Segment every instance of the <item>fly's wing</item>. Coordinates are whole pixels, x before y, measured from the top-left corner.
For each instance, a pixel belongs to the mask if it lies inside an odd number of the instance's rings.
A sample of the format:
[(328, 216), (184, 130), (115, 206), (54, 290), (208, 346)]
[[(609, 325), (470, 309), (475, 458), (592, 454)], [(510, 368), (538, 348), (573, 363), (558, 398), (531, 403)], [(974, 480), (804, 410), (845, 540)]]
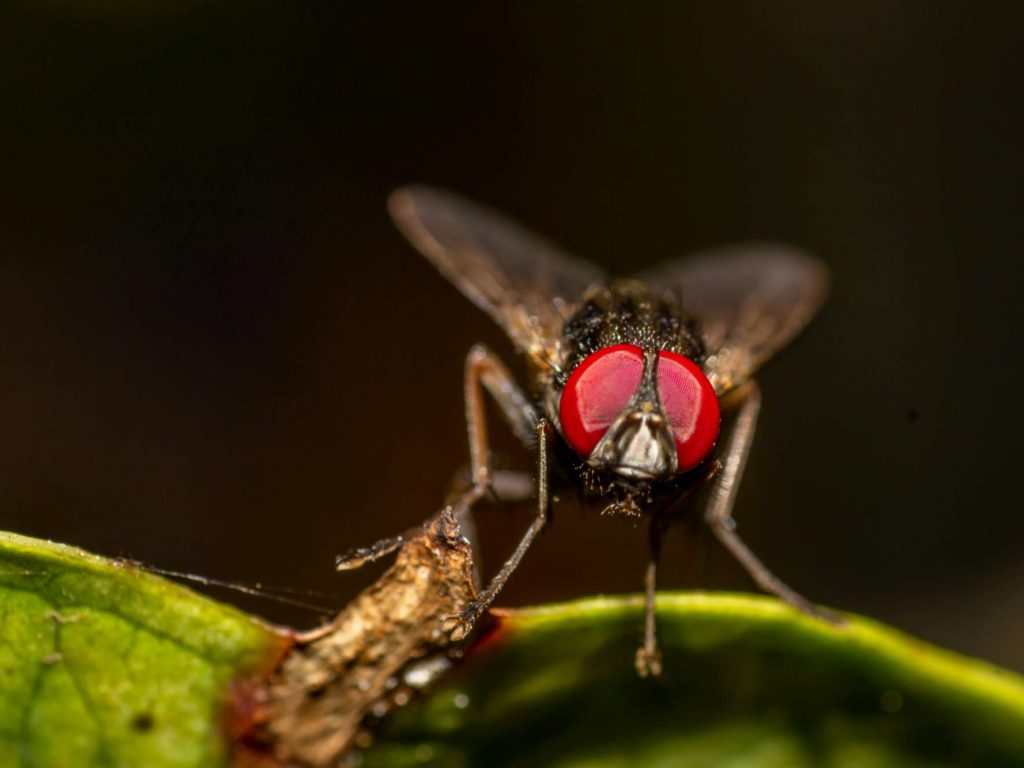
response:
[(554, 245), (503, 217), (454, 194), (423, 186), (412, 186), (396, 190), (389, 199), (389, 209), (395, 222), (411, 243), (433, 263), (445, 277), (502, 326), (518, 349), (540, 362), (552, 361), (566, 316), (589, 285), (606, 280), (603, 272), (592, 264), (562, 252)]
[(827, 267), (815, 258), (785, 246), (755, 243), (706, 252), (667, 263), (638, 277), (653, 288), (678, 292), (685, 308), (695, 316), (701, 326), (708, 352), (705, 368), (710, 381), (719, 395), (742, 383), (773, 355), (799, 333), (821, 306), (827, 294), (829, 280)]

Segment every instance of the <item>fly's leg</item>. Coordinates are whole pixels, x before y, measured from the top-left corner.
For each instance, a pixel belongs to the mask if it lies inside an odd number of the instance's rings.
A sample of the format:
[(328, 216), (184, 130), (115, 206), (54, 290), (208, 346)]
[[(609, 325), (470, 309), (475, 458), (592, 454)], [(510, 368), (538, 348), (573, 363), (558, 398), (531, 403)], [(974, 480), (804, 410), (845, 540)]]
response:
[(531, 446), (538, 419), (535, 409), (503, 364), (484, 345), (475, 345), (467, 356), (464, 379), (464, 394), (470, 457), (471, 487), (452, 503), (458, 515), (465, 508), (469, 508), (492, 490), (493, 483), (484, 407), (484, 390), (491, 394), (513, 432), (525, 445)]
[(493, 470), (491, 478), (491, 487), (495, 502), (504, 505), (511, 505), (523, 503), (532, 498), (535, 492), (535, 482), (529, 472), (513, 470)]
[[(518, 470), (492, 469), (489, 476), (488, 499), (498, 507), (521, 504), (533, 498), (536, 482), (530, 473)], [(472, 487), (469, 468), (464, 466), (453, 478), (450, 486), (451, 490), (445, 504), (461, 502)], [(469, 514), (459, 514), (459, 521), (463, 534), (471, 543), (476, 544), (475, 526)], [(469, 512), (465, 504), (461, 504), (462, 508), (459, 512), (464, 513)]]
[(711, 492), (704, 514), (705, 519), (714, 534), (747, 571), (758, 586), (765, 591), (775, 595), (799, 610), (813, 617), (835, 624), (843, 624), (843, 619), (833, 612), (818, 607), (792, 589), (772, 573), (749, 548), (736, 533), (736, 523), (731, 513), (754, 434), (761, 401), (760, 391), (755, 381), (748, 381), (736, 391), (735, 397), (740, 400), (740, 408), (725, 455), (724, 463)]
[(460, 613), (447, 618), (443, 625), (444, 631), (449, 632), (452, 640), (459, 641), (465, 637), (484, 610), (491, 604), (510, 576), (515, 570), (530, 547), (549, 519), (548, 467), (547, 454), (547, 421), (541, 418), (536, 425), (536, 436), (538, 447), (538, 480), (537, 487), (538, 503), (536, 516), (511, 555), (484, 591)]
[[(536, 482), (529, 473), (515, 470), (492, 470), (490, 477), (490, 498), (498, 505), (523, 503), (533, 497)], [(478, 539), (476, 525), (471, 507), (462, 504), (458, 510), (451, 507), (461, 534), (468, 542), (475, 553), (478, 549)], [(468, 468), (463, 468), (453, 477), (452, 491), (448, 501), (461, 499), (466, 492), (469, 483)], [(473, 560), (473, 585), (478, 590), (482, 587), (478, 559)]]
[(662, 670), (662, 662), (661, 653), (657, 646), (656, 633), (656, 607), (655, 603), (657, 570), (658, 561), (656, 556), (653, 552), (645, 573), (645, 611), (644, 640), (642, 646), (636, 650), (635, 664), (637, 672), (642, 679), (651, 676), (656, 677), (660, 675)]
[[(640, 677), (659, 676), (662, 670), (662, 656), (657, 644), (656, 631), (656, 600), (657, 576), (664, 534), (700, 486), (693, 486), (674, 501), (672, 505), (656, 513), (649, 525), (649, 538), (650, 558), (645, 574), (645, 609), (644, 640), (635, 657), (635, 666)], [(715, 479), (721, 468), (719, 462), (712, 462), (708, 469), (705, 482)]]
[(662, 657), (657, 645), (656, 632), (656, 605), (655, 600), (657, 584), (657, 571), (661, 551), (663, 536), (670, 522), (667, 515), (659, 515), (652, 519), (649, 528), (650, 560), (645, 573), (645, 611), (644, 640), (642, 646), (637, 651), (635, 661), (636, 668), (640, 677), (659, 676), (662, 670)]
[[(475, 537), (475, 526), (471, 514), (472, 506), (487, 494), (515, 489), (517, 493), (522, 494), (522, 478), (505, 477), (505, 473), (493, 473), (491, 469), (484, 408), (484, 390), (492, 395), (514, 433), (526, 446), (532, 447), (537, 420), (536, 411), (503, 364), (484, 345), (475, 345), (467, 356), (464, 379), (466, 417), (470, 456), (470, 484), (449, 501), (461, 531), (472, 542)], [(337, 570), (353, 570), (388, 555), (400, 548), (405, 538), (401, 536), (383, 539), (368, 547), (353, 549), (336, 559)]]
[[(469, 485), (454, 496), (451, 501), (460, 529), (475, 546), (476, 528), (472, 513), (473, 506), (486, 496), (500, 494), (503, 477), (492, 470), (487, 430), (484, 398), (485, 392), (492, 396), (505, 420), (519, 440), (528, 447), (532, 447), (538, 416), (533, 406), (502, 362), (485, 345), (477, 344), (472, 347), (466, 359), (464, 374), (464, 398), (466, 423), (470, 457)], [(479, 582), (478, 566), (474, 563), (474, 581)]]

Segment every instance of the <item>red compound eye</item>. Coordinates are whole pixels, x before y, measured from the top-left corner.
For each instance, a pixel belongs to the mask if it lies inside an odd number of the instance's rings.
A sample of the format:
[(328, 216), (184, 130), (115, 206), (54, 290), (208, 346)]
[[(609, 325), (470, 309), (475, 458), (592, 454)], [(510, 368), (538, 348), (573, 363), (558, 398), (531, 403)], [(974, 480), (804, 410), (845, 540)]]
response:
[(687, 358), (670, 351), (660, 351), (657, 372), (657, 381), (662, 408), (672, 429), (676, 445), (679, 472), (694, 468), (705, 459), (716, 443), (720, 428), (720, 409), (714, 389), (698, 365)]
[(570, 446), (581, 456), (587, 457), (625, 407), (641, 382), (643, 371), (643, 353), (637, 346), (622, 344), (604, 348), (588, 356), (571, 374), (561, 395), (559, 414), (563, 433)]

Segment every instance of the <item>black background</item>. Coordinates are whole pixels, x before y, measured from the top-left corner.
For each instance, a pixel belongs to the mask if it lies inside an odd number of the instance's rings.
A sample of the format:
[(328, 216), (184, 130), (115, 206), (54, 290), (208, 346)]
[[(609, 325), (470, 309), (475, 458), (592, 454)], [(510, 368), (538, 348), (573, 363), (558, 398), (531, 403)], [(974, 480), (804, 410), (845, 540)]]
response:
[[(1021, 367), (1022, 18), (967, 3), (651, 3), (628, 9), (612, 3), (506, 4), (42, 2), (4, 3), (0, 28), (0, 527), (204, 575), (352, 594), (380, 571), (335, 575), (334, 554), (417, 524), (438, 506), (451, 473), (465, 460), (460, 378), (464, 353), (479, 339), (512, 356), (500, 332), (407, 246), (387, 220), (383, 198), (398, 183), (423, 181), (455, 188), (513, 215), (610, 269), (624, 273), (697, 248), (753, 237), (788, 241), (822, 255), (834, 271), (834, 293), (822, 317), (761, 376), (766, 407), (737, 510), (744, 536), (782, 577), (817, 601), (879, 617), (936, 642), (1024, 670), (1024, 516), (1020, 497), (1022, 420)], [(507, 605), (640, 588), (646, 537), (629, 523), (584, 514), (568, 502), (501, 598)], [(692, 543), (679, 534), (668, 541), (666, 587), (751, 588), (743, 573), (718, 550), (703, 576)], [(528, 517), (496, 511), (482, 522), (486, 565), (495, 567)], [(309, 624), (317, 618), (271, 604), (244, 603), (275, 619)], [(503, 438), (511, 463), (527, 461)]]

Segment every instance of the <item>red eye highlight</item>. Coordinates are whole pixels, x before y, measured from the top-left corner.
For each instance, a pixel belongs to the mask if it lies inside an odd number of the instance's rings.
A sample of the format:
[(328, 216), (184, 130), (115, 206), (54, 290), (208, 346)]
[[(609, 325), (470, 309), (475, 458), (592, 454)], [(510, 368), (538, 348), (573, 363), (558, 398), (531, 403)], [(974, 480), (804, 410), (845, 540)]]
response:
[(589, 456), (604, 434), (626, 406), (641, 382), (643, 371), (643, 353), (637, 346), (622, 344), (604, 348), (588, 356), (571, 374), (562, 393), (559, 408), (559, 415), (564, 436), (573, 450), (583, 457)]
[(676, 445), (679, 472), (694, 468), (704, 460), (717, 442), (721, 420), (718, 400), (713, 388), (699, 366), (684, 356), (668, 351), (660, 351), (658, 360), (657, 381), (662, 408), (672, 429)]

